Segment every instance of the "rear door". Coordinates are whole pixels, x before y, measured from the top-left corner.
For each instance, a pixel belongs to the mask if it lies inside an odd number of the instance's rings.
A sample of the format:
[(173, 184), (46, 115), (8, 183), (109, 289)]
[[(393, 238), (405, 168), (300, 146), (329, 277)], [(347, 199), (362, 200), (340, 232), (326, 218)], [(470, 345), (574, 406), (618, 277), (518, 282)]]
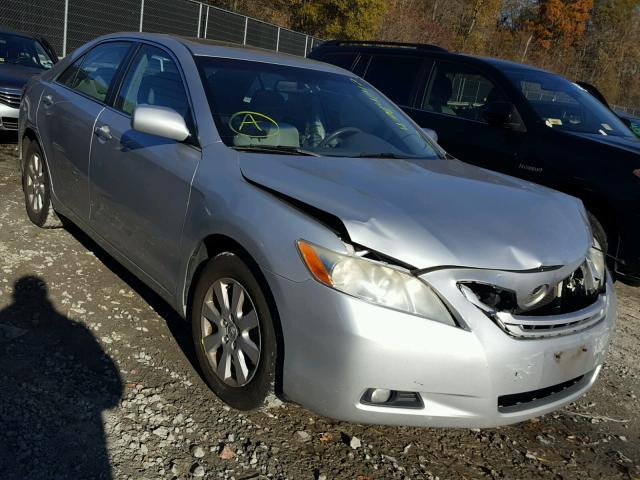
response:
[[(527, 135), (517, 128), (508, 129), (489, 125), (483, 118), (483, 108), (492, 102), (510, 100), (501, 87), (481, 71), (471, 66), (458, 62), (437, 60), (432, 71), (412, 109), (405, 109), (420, 126), (433, 129), (437, 132), (440, 145), (457, 158), (487, 168), (510, 173), (517, 170), (519, 152), (523, 147)], [(516, 123), (524, 127), (516, 112)]]
[(50, 169), (54, 193), (57, 199), (81, 219), (86, 221), (89, 217), (89, 192), (88, 177), (89, 157), (95, 121), (99, 114), (103, 110), (108, 93), (117, 72), (131, 45), (131, 42), (108, 42), (96, 46), (66, 69), (60, 76), (45, 89), (41, 98), (37, 120), (38, 128)]
[(96, 132), (92, 150), (90, 175), (91, 183), (91, 226), (104, 238), (168, 292), (174, 292), (179, 270), (179, 245), (193, 177), (202, 153), (193, 141), (180, 142), (132, 130), (131, 124), (132, 113), (137, 105), (142, 104), (169, 107), (180, 113), (191, 127), (192, 138), (196, 138), (188, 94), (178, 63), (170, 53), (154, 45), (142, 44), (133, 58), (112, 106), (104, 109), (96, 123)]

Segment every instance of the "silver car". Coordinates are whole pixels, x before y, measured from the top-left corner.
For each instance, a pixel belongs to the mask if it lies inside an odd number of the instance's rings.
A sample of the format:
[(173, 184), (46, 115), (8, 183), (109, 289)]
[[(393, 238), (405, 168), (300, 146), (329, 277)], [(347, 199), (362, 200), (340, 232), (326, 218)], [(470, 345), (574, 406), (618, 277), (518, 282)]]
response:
[(437, 426), (486, 427), (517, 422), (557, 409), (585, 393), (598, 377), (615, 318), (616, 299), (602, 253), (594, 242), (582, 204), (575, 198), (503, 175), (473, 167), (449, 157), (397, 107), (362, 79), (331, 65), (275, 53), (197, 40), (150, 34), (114, 34), (90, 42), (28, 85), (21, 109), (20, 130), (23, 183), (27, 212), (34, 224), (47, 226), (58, 214), (80, 227), (191, 322), (198, 359), (208, 384), (223, 401), (240, 410), (261, 407), (274, 393), (326, 416), (364, 423)]

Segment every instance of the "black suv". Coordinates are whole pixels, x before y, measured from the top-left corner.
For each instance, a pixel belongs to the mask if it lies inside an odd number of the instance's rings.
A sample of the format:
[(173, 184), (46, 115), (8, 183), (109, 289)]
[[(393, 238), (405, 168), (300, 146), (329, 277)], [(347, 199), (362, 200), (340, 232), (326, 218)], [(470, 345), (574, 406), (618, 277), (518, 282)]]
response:
[(612, 267), (622, 277), (633, 283), (640, 283), (640, 141), (620, 119), (584, 89), (560, 76), (537, 68), (502, 60), (451, 53), (437, 46), (378, 42), (328, 41), (312, 51), (309, 58), (325, 61), (350, 70), (364, 78), (403, 108), (420, 126), (435, 130), (443, 147), (454, 156), (469, 163), (516, 176), (560, 190), (581, 198), (589, 212), (595, 236), (609, 253)]

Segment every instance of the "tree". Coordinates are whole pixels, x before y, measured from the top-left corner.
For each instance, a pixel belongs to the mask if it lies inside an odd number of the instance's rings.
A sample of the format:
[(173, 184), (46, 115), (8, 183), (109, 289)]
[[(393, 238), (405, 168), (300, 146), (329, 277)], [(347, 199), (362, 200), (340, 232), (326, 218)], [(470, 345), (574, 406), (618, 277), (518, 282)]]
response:
[(390, 4), (385, 0), (279, 0), (290, 13), (290, 23), (293, 28), (326, 38), (355, 39), (371, 39), (377, 37)]
[(534, 22), (533, 30), (539, 44), (543, 49), (548, 50), (553, 46), (564, 48), (575, 46), (582, 37), (586, 29), (593, 7), (593, 0), (539, 0), (538, 5), (538, 15)]

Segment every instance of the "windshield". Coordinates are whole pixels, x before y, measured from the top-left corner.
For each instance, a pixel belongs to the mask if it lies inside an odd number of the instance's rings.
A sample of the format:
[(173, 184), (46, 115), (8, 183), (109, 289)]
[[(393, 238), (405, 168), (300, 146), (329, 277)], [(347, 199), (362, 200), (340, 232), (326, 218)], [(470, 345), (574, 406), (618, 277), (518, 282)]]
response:
[(12, 64), (19, 65), (41, 69), (49, 69), (53, 67), (54, 63), (51, 57), (43, 47), (37, 40), (17, 35), (0, 33), (0, 65), (5, 64)]
[(557, 75), (543, 72), (531, 71), (513, 70), (505, 72), (527, 98), (530, 104), (548, 127), (559, 130), (582, 133), (631, 137), (632, 133), (613, 112), (581, 87)]
[(416, 128), (404, 113), (363, 80), (344, 75), (307, 69), (249, 61), (203, 57), (196, 57), (214, 120), (224, 143), (231, 147), (244, 150), (290, 152), (312, 155), (353, 157), (424, 158), (441, 158), (440, 150), (432, 144), (424, 132)]

